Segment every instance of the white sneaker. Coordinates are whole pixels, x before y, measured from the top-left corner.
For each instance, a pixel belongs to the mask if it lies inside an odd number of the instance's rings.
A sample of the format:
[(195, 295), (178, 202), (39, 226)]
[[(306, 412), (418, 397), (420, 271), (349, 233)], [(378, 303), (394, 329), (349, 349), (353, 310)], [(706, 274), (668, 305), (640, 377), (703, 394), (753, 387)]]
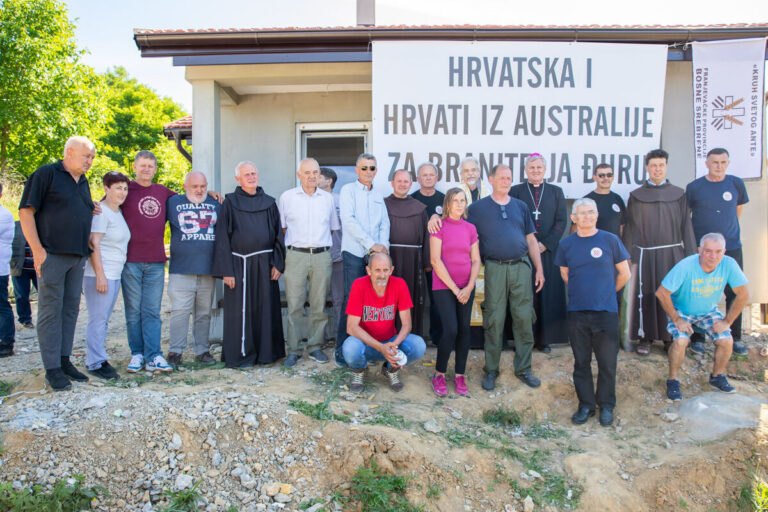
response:
[(135, 373), (142, 370), (144, 366), (144, 358), (142, 354), (137, 354), (132, 356), (131, 360), (126, 369), (130, 373)]
[(174, 368), (170, 365), (169, 365), (162, 355), (156, 355), (154, 359), (146, 364), (146, 370), (149, 371), (172, 372)]

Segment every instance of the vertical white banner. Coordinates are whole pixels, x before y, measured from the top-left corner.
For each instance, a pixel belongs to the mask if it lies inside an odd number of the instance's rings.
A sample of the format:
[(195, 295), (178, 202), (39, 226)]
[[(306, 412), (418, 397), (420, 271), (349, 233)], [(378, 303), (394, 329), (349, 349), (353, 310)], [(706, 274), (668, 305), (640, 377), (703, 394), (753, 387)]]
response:
[(422, 162), (431, 161), (438, 169), (441, 191), (458, 184), (460, 160), (470, 155), (478, 159), (483, 180), (494, 165), (502, 163), (511, 167), (515, 184), (524, 180), (523, 159), (531, 153), (541, 153), (547, 161), (546, 181), (561, 186), (568, 198), (581, 197), (594, 188), (592, 177), (594, 167), (603, 162), (612, 164), (616, 176), (613, 189), (624, 196), (646, 179), (643, 158), (648, 151), (659, 147), (667, 59), (666, 45), (494, 41), (472, 42), (444, 41), (389, 41), (373, 43), (373, 146), (380, 168), (376, 178), (377, 186), (388, 187), (388, 176), (397, 168), (412, 171)]
[(760, 178), (762, 169), (762, 136), (764, 104), (764, 65), (766, 50), (766, 38), (746, 39), (693, 43), (693, 90), (694, 144), (697, 178), (708, 173), (705, 162), (708, 151), (720, 147), (725, 148), (730, 154), (730, 165), (727, 172), (743, 178)]

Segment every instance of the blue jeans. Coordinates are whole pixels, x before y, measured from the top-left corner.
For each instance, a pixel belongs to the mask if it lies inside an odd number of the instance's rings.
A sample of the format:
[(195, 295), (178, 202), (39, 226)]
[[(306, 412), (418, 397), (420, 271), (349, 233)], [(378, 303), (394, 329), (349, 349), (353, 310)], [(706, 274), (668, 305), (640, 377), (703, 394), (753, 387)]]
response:
[(4, 276), (0, 276), (0, 347), (5, 348), (13, 347), (15, 340), (15, 322), (13, 312), (8, 299), (8, 287), (9, 275)]
[(145, 359), (150, 361), (157, 355), (161, 355), (161, 326), (160, 311), (164, 285), (165, 269), (165, 264), (161, 262), (146, 263), (142, 262), (130, 262), (125, 264), (122, 274), (122, 288), (125, 310), (127, 338), (132, 355), (143, 355)]
[(343, 264), (344, 292), (344, 301), (340, 312), (337, 333), (335, 351), (335, 359), (337, 364), (341, 366), (346, 366), (345, 359), (342, 352), (342, 346), (348, 335), (346, 329), (347, 321), (346, 308), (352, 284), (356, 279), (367, 275), (366, 269), (362, 258), (355, 256), (345, 251), (342, 252)]
[(32, 284), (36, 289), (38, 288), (36, 271), (32, 270), (22, 270), (21, 275), (12, 277), (12, 280), (16, 305), (16, 311), (19, 323), (27, 323), (32, 321), (32, 315), (29, 298)]
[[(343, 356), (348, 366), (352, 369), (365, 369), (369, 362), (385, 361), (383, 354), (377, 350), (367, 345), (359, 339), (350, 335), (343, 344)], [(422, 357), (426, 349), (425, 343), (422, 337), (414, 334), (408, 334), (398, 348), (403, 351), (407, 358), (406, 366), (411, 364)], [(388, 343), (393, 341), (396, 337), (395, 336), (382, 343)]]

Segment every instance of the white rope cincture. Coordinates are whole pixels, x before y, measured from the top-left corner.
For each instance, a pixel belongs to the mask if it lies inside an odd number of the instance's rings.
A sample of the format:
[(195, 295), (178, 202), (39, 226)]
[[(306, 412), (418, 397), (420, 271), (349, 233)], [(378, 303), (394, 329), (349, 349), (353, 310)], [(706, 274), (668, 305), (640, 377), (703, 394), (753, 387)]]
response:
[(241, 353), (244, 358), (246, 356), (245, 349), (245, 334), (246, 312), (247, 273), (247, 259), (253, 256), (265, 253), (269, 253), (273, 252), (273, 249), (268, 249), (250, 253), (245, 255), (236, 252), (232, 252), (232, 255), (240, 258), (243, 260), (243, 272), (242, 285), (243, 289), (242, 306), (242, 315), (241, 338)]
[(638, 331), (638, 335), (641, 339), (644, 338), (642, 303), (643, 294), (642, 267), (643, 253), (647, 250), (654, 250), (670, 248), (679, 246), (683, 247), (683, 242), (677, 242), (679, 243), (650, 247), (643, 247), (636, 245), (634, 246), (640, 249), (640, 254), (638, 262), (638, 315), (639, 320)]

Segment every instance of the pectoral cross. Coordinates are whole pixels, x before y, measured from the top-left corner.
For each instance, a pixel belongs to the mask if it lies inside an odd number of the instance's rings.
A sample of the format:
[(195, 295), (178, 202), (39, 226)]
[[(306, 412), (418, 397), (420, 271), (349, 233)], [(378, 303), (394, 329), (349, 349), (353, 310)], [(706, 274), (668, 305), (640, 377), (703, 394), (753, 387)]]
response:
[(539, 218), (539, 217), (541, 213), (538, 208), (531, 213), (535, 216), (535, 221), (538, 222)]

